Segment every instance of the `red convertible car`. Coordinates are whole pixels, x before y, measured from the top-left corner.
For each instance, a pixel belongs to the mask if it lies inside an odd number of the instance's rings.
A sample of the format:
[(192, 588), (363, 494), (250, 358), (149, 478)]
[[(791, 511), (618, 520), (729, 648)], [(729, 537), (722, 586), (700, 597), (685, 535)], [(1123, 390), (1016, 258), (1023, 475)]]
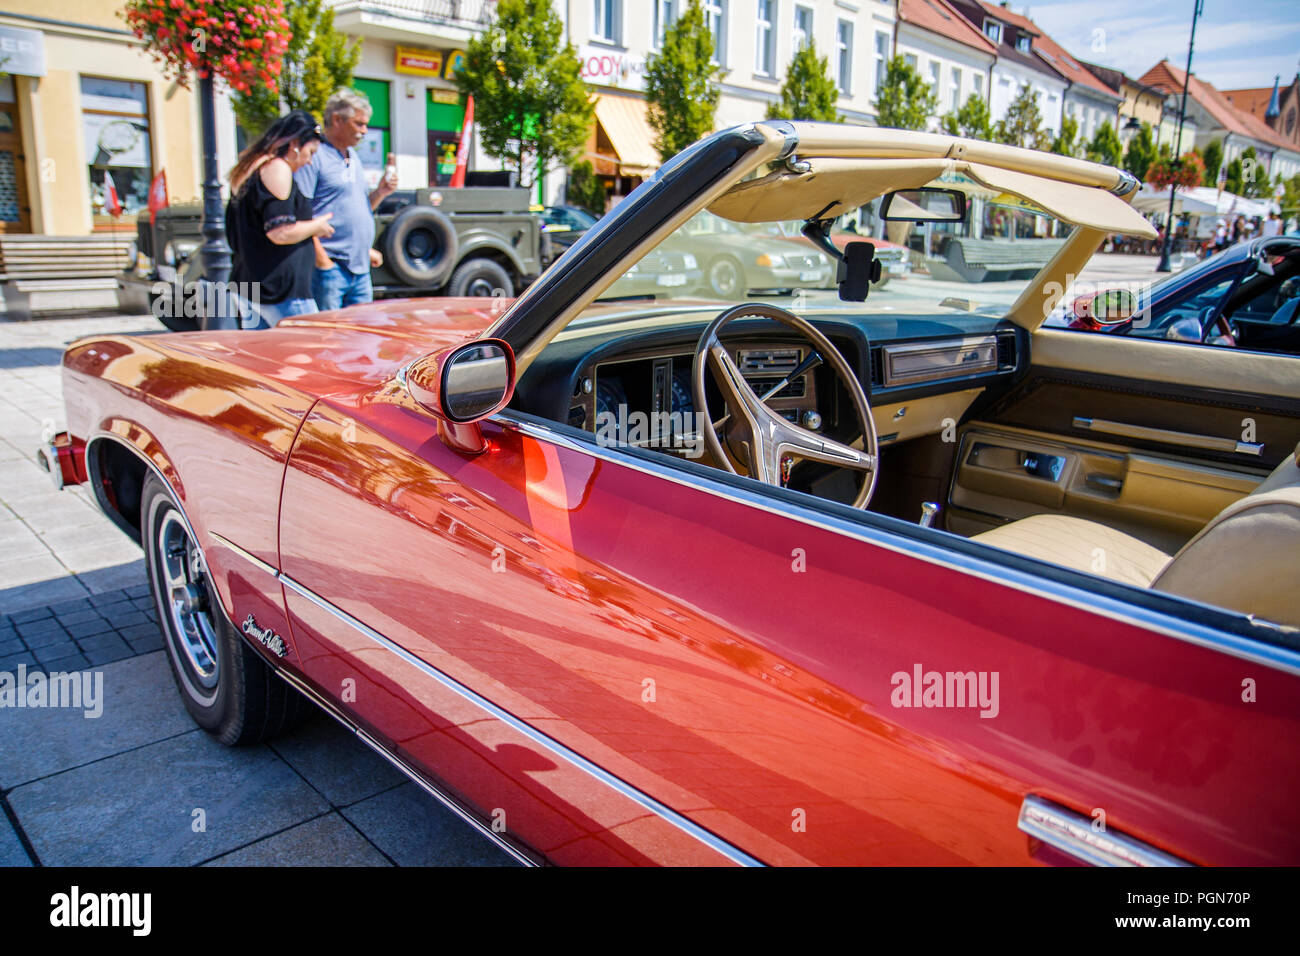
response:
[[(1300, 365), (1295, 357), (1040, 327), (1107, 233), (1151, 234), (1126, 200), (1137, 184), (1123, 171), (1060, 156), (934, 134), (826, 124), (767, 122), (724, 130), (682, 152), (588, 232), (518, 300), (398, 300), (286, 320), (272, 330), (98, 337), (75, 342), (63, 358), (69, 430), (41, 450), (56, 482), (86, 482), (107, 516), (143, 546), (177, 687), (195, 721), (228, 744), (266, 739), (314, 701), (522, 862), (568, 864), (1171, 864), (1300, 864)], [(997, 312), (965, 310), (915, 276), (906, 299), (869, 297), (878, 262), (854, 242), (835, 254), (838, 288), (781, 299), (657, 299), (608, 294), (618, 279), (703, 210), (736, 223), (804, 222), (820, 247), (833, 218), (880, 197), (885, 219), (967, 223), (969, 182), (1060, 224), (1070, 237), (1048, 265)]]

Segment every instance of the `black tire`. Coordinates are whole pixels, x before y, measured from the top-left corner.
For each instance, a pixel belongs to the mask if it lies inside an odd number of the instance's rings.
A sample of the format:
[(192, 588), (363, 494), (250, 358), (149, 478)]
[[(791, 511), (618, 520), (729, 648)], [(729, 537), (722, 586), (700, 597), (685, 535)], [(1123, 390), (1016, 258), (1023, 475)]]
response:
[(447, 295), (455, 297), (469, 296), (474, 297), (484, 296), (513, 297), (515, 292), (509, 272), (497, 262), (487, 258), (478, 257), (468, 259), (459, 265), (453, 274), (447, 290)]
[[(144, 485), (140, 512), (146, 569), (172, 673), (186, 709), (197, 724), (227, 746), (250, 744), (270, 739), (298, 722), (308, 710), (308, 701), (277, 675), (242, 638), (227, 618), (203, 565), (184, 517), (163, 482), (151, 473)], [(194, 610), (187, 612), (175, 608), (167, 580), (180, 576), (190, 582)]]
[(745, 295), (745, 272), (739, 261), (730, 256), (720, 256), (712, 261), (709, 265), (706, 278), (708, 290), (718, 298), (731, 299)]
[(385, 230), (381, 241), (381, 248), (388, 270), (401, 282), (412, 287), (430, 289), (440, 287), (446, 283), (457, 261), (458, 241), (454, 226), (445, 214), (430, 206), (414, 205), (401, 210), (393, 219)]

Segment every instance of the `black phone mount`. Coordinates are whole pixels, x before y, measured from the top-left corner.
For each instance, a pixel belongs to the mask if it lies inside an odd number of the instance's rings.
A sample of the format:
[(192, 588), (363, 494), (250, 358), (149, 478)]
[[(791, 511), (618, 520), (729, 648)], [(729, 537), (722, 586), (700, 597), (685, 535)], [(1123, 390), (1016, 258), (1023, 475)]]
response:
[(836, 279), (841, 301), (865, 302), (872, 282), (878, 282), (881, 276), (881, 263), (875, 259), (875, 247), (871, 242), (857, 241), (847, 243), (843, 252), (829, 239), (829, 230), (833, 220), (809, 219), (800, 232), (822, 251), (838, 263)]

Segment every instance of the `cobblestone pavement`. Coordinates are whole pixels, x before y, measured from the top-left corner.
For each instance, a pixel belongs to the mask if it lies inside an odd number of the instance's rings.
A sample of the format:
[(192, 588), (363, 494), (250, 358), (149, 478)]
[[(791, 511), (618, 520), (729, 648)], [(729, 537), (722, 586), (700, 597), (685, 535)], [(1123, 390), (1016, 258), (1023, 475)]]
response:
[(65, 428), (60, 369), (63, 347), (80, 337), (111, 332), (154, 334), (163, 330), (150, 316), (106, 316), (11, 323), (0, 317), (0, 673), (81, 672), (102, 680), (102, 715), (91, 718), (78, 709), (0, 707), (0, 866), (57, 865), (504, 865), (511, 860), (322, 713), (270, 745), (229, 749), (194, 727), (174, 686), (146, 583), (140, 548), (102, 515), (81, 486), (57, 492), (32, 457), (44, 431)]

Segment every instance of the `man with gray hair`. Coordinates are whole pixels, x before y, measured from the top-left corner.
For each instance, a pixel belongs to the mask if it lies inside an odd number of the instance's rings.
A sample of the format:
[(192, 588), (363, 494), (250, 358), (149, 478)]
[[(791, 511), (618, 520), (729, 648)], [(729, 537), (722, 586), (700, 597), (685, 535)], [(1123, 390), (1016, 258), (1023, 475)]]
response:
[(325, 239), (315, 238), (315, 267), (312, 283), (313, 298), (322, 311), (373, 300), (370, 269), (382, 264), (382, 254), (372, 247), (374, 239), (373, 209), (396, 188), (396, 175), (391, 163), (376, 188), (367, 194), (364, 171), (356, 147), (365, 136), (372, 111), (369, 101), (356, 90), (341, 88), (330, 97), (325, 106), (322, 143), (310, 162), (294, 173), (299, 190), (312, 200), (313, 218), (330, 212), (333, 235)]

